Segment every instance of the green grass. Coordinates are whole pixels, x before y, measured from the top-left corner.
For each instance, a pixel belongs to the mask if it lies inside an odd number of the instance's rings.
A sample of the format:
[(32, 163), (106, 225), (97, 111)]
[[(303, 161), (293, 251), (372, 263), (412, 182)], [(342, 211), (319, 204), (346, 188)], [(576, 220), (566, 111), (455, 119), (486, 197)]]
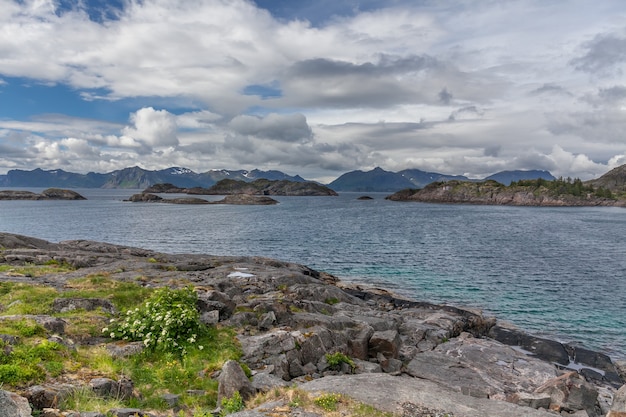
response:
[(42, 265), (29, 263), (22, 265), (14, 265), (4, 264), (0, 265), (0, 273), (4, 273), (15, 276), (39, 277), (50, 274), (57, 273), (63, 273), (73, 271), (76, 269), (68, 264), (59, 262), (54, 260), (51, 260)]
[[(230, 359), (238, 360), (242, 354), (234, 329), (207, 327), (194, 343), (188, 345), (184, 356), (166, 352), (146, 351), (133, 357), (114, 359), (103, 346), (92, 346), (84, 345), (75, 351), (64, 346), (45, 340), (51, 335), (32, 319), (2, 319), (2, 315), (47, 314), (62, 318), (68, 323), (65, 336), (73, 340), (102, 335), (102, 330), (108, 323), (110, 316), (100, 311), (85, 311), (79, 310), (63, 313), (52, 313), (52, 304), (55, 298), (106, 298), (113, 303), (123, 317), (128, 309), (139, 307), (156, 290), (145, 288), (135, 282), (125, 282), (114, 280), (105, 273), (70, 280), (62, 291), (46, 286), (20, 283), (0, 283), (0, 333), (18, 337), (18, 341), (9, 347), (5, 342), (0, 342), (0, 385), (5, 389), (19, 390), (27, 386), (64, 376), (80, 380), (85, 384), (93, 377), (106, 377), (117, 380), (124, 376), (132, 379), (141, 398), (123, 402), (113, 399), (96, 398), (90, 390), (79, 390), (66, 398), (60, 406), (62, 410), (76, 409), (104, 412), (116, 407), (133, 407), (151, 410), (165, 410), (167, 406), (161, 397), (164, 393), (180, 394), (180, 404), (197, 415), (208, 414), (216, 407), (218, 382), (210, 376), (219, 369)], [(188, 395), (188, 390), (204, 391), (205, 395)]]

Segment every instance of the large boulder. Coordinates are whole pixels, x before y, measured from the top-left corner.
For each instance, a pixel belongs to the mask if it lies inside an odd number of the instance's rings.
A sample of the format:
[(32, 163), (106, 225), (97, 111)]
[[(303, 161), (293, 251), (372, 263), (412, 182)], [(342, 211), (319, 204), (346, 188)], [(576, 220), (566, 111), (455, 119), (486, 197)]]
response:
[(3, 417), (32, 417), (32, 411), (27, 399), (11, 392), (0, 390), (0, 415)]
[(535, 390), (536, 393), (542, 393), (549, 394), (551, 399), (550, 409), (556, 411), (576, 412), (580, 410), (586, 411), (589, 416), (597, 416), (598, 414), (596, 407), (598, 391), (594, 386), (587, 382), (576, 372), (570, 372), (550, 380)]
[(407, 371), (410, 375), (438, 382), (450, 388), (473, 396), (494, 398), (522, 404), (540, 404), (539, 398), (516, 395), (522, 393), (531, 393), (541, 385), (557, 376), (556, 368), (552, 365), (493, 340), (473, 337), (464, 332), (461, 336), (439, 345), (432, 351), (417, 354), (407, 366)]
[(217, 401), (219, 405), (222, 399), (227, 398), (231, 398), (235, 392), (238, 392), (244, 400), (249, 398), (256, 393), (256, 390), (244, 372), (239, 363), (233, 360), (230, 360), (225, 363), (219, 376), (218, 395)]
[(368, 352), (370, 356), (375, 358), (379, 352), (388, 358), (398, 358), (398, 354), (401, 346), (401, 341), (399, 333), (395, 330), (390, 330), (386, 331), (382, 331), (374, 332), (369, 341), (369, 345)]

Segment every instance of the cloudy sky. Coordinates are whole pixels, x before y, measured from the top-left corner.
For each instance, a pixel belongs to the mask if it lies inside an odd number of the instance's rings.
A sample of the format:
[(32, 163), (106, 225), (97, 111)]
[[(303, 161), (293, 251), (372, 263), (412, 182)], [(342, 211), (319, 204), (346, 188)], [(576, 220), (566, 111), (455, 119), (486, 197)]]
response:
[(626, 162), (626, 3), (622, 0), (256, 0), (0, 0), (0, 175), (11, 169), (62, 169), (75, 172), (105, 172), (136, 165), (153, 170), (179, 165), (201, 173), (213, 169), (276, 169), (327, 183), (348, 170), (380, 168), (392, 171), (412, 168), (478, 178), (506, 169), (548, 169), (552, 174), (590, 179)]

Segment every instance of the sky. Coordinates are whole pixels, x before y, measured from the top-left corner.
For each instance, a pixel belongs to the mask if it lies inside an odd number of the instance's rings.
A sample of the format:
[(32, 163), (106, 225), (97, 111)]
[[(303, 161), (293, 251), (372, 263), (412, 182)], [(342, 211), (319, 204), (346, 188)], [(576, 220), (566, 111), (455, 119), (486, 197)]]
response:
[(0, 0), (0, 175), (12, 169), (61, 169), (77, 173), (106, 172), (133, 166), (154, 170), (177, 166), (203, 172), (215, 169), (273, 169), (327, 183), (348, 171), (380, 168), (396, 172), (407, 168), (479, 178), (504, 170), (544, 168), (556, 176), (592, 179), (626, 162), (626, 2), (619, 0), (184, 0)]

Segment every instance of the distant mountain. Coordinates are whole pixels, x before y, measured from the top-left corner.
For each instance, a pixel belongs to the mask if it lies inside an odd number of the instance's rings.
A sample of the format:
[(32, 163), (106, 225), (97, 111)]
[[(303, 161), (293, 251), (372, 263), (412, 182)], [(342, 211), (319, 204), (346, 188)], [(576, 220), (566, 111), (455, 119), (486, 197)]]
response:
[(541, 179), (552, 181), (556, 179), (550, 172), (543, 170), (515, 170), (513, 171), (502, 171), (487, 177), (483, 180), (494, 180), (504, 185), (510, 185), (513, 181)]
[(412, 183), (401, 175), (381, 169), (378, 167), (370, 171), (364, 172), (359, 170), (346, 173), (342, 175), (327, 186), (336, 191), (382, 192), (396, 191), (401, 189), (415, 187)]
[(511, 182), (526, 179), (535, 179), (542, 178), (550, 181), (555, 179), (549, 172), (537, 170), (529, 171), (502, 171), (484, 179), (470, 179), (461, 175), (449, 175), (424, 171), (417, 169), (407, 169), (396, 173), (383, 170), (379, 168), (365, 172), (359, 170), (346, 173), (327, 185), (336, 191), (377, 192), (393, 192), (405, 189), (418, 189), (423, 188), (432, 183), (446, 181), (467, 181), (476, 182), (491, 179), (509, 186)]
[(615, 193), (622, 193), (626, 192), (626, 165), (622, 165), (616, 168), (615, 168), (598, 178), (584, 182), (585, 185), (590, 185), (596, 188), (601, 188), (607, 189)]
[(295, 182), (305, 182), (301, 176), (290, 176), (279, 171), (263, 171), (256, 169), (251, 171), (241, 170), (234, 171), (224, 170), (214, 170), (201, 173), (197, 173), (187, 168), (173, 167), (161, 170), (151, 171), (136, 167), (131, 167), (103, 174), (97, 173), (80, 174), (68, 172), (61, 170), (49, 170), (35, 169), (31, 171), (19, 170), (11, 170), (5, 175), (0, 175), (0, 186), (9, 187), (51, 187), (74, 188), (105, 188), (144, 189), (154, 184), (169, 183), (183, 188), (200, 187), (209, 187), (223, 179), (231, 179), (249, 182), (259, 179), (278, 180), (287, 180)]
[(455, 180), (465, 181), (469, 181), (468, 177), (457, 175), (447, 175), (438, 173), (428, 172), (423, 171), (418, 169), (407, 169), (397, 173), (407, 179), (413, 184), (415, 188), (422, 188), (431, 183), (435, 182)]

